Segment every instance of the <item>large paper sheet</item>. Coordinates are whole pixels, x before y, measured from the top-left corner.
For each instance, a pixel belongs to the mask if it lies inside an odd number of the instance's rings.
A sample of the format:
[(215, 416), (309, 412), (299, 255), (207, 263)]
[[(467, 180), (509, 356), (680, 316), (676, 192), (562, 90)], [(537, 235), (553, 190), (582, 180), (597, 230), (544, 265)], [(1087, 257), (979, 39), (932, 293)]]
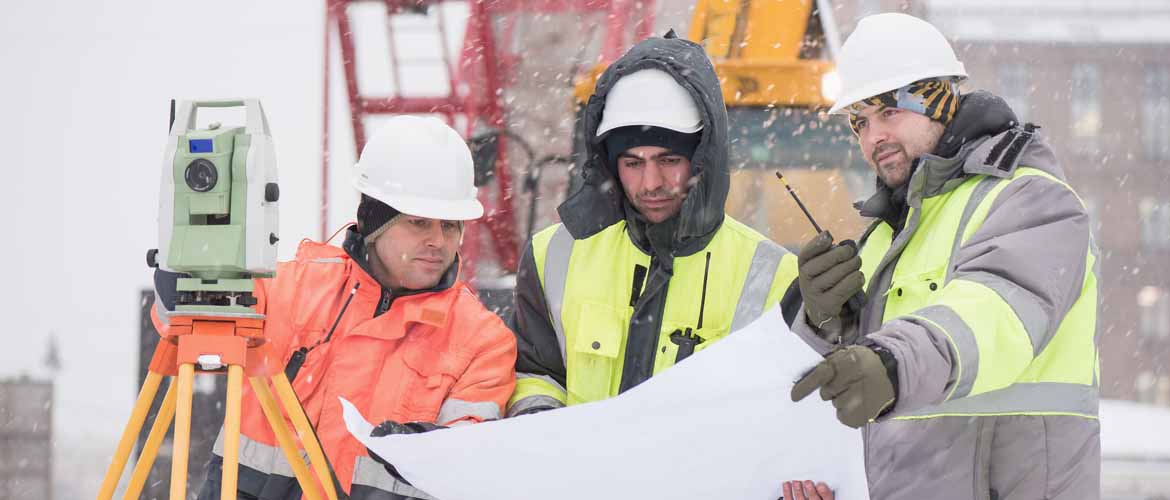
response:
[(826, 482), (842, 500), (868, 500), (860, 432), (839, 424), (832, 406), (814, 395), (797, 404), (790, 401), (789, 392), (795, 380), (821, 358), (786, 327), (778, 309), (773, 309), (749, 326), (616, 398), (527, 416), (412, 435), (369, 438), (372, 427), (349, 402), (342, 399), (346, 424), (353, 435), (370, 449), (389, 461), (415, 486), (443, 500), (584, 499), (778, 499), (783, 481), (808, 479)]

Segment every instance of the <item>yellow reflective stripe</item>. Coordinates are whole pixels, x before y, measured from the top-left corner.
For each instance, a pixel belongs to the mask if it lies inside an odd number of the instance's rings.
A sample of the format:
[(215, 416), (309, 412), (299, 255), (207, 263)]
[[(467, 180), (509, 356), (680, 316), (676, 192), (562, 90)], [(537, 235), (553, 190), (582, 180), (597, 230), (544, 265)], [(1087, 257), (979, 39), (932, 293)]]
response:
[(550, 379), (546, 380), (546, 377), (534, 376), (525, 376), (528, 374), (518, 374), (518, 376), (515, 389), (507, 405), (509, 414), (513, 413), (512, 408), (522, 400), (535, 396), (543, 396), (551, 398), (561, 403), (562, 407), (567, 404), (568, 398), (566, 391)]
[[(978, 354), (977, 374), (968, 396), (972, 396), (1012, 385), (1033, 360), (1033, 348), (1026, 330), (1012, 308), (995, 291), (983, 284), (962, 279), (955, 279), (945, 285), (931, 303), (946, 305), (962, 320), (973, 334)], [(952, 339), (952, 344), (958, 353), (959, 348)]]
[(1088, 385), (1052, 382), (1017, 383), (1005, 388), (970, 397), (956, 399), (896, 416), (895, 420), (905, 420), (946, 416), (1021, 415), (1066, 415), (1093, 418), (1097, 417), (1099, 404), (1099, 392), (1097, 387)]

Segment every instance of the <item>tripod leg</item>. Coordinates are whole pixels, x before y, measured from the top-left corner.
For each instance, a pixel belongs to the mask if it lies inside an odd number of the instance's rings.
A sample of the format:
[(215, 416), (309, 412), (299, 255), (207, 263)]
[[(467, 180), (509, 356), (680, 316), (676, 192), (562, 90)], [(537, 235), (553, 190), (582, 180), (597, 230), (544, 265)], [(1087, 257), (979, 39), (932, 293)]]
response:
[[(302, 438), (302, 443), (309, 457), (314, 472), (325, 489), (325, 493), (329, 500), (337, 500), (337, 495), (333, 487), (332, 476), (326, 468), (326, 459), (310, 423), (286, 375), (281, 371), (271, 377), (283, 407), (290, 417), (298, 433)], [(313, 439), (305, 439), (309, 436)]]
[(241, 396), (243, 373), (243, 367), (238, 365), (229, 365), (224, 426), (224, 448), (221, 490), (221, 499), (226, 500), (234, 499), (237, 492), (238, 464), (240, 437)]
[(192, 399), (194, 372), (194, 365), (190, 363), (184, 363), (179, 366), (177, 385), (176, 419), (173, 440), (173, 448), (170, 496), (170, 500), (186, 500), (186, 484), (188, 468), (188, 457), (190, 442), (190, 428), (192, 413)]
[(130, 419), (125, 427), (98, 494), (97, 500), (108, 500), (112, 497), (132, 450), (133, 446), (144, 423), (148, 412), (152, 404), (161, 380), (162, 374), (151, 371), (147, 376), (140, 390), (138, 398), (132, 411)]
[(171, 382), (155, 419), (150, 433), (140, 454), (137, 464), (133, 470), (128, 488), (123, 496), (124, 500), (131, 500), (139, 498), (152, 466), (156, 458), (158, 450), (173, 420), (175, 411), (176, 389), (177, 378), (172, 378)]
[(286, 424), (275, 399), (264, 378), (258, 377), (250, 377), (249, 379), (258, 400), (284, 454), (286, 459), (293, 469), (294, 475), (306, 498), (310, 500), (320, 500), (321, 496), (311, 476), (308, 468), (304, 463), (296, 445), (296, 442)]

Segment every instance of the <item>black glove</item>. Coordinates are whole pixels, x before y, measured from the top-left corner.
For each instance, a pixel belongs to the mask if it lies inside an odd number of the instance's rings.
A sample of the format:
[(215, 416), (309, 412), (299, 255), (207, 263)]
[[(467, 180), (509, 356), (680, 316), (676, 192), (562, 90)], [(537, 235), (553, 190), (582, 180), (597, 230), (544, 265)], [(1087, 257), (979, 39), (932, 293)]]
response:
[(980, 90), (961, 96), (958, 111), (944, 131), (933, 154), (943, 158), (952, 158), (965, 143), (986, 136), (997, 135), (1019, 124), (1017, 117), (1005, 100), (989, 92)]
[[(370, 437), (381, 437), (390, 435), (407, 434), (415, 434), (433, 431), (440, 429), (446, 429), (446, 427), (427, 422), (411, 422), (403, 424), (388, 420), (380, 424), (371, 431)], [(383, 465), (387, 472), (396, 479), (405, 484), (410, 485), (410, 483), (401, 476), (394, 466), (367, 448), (368, 455), (374, 460)]]
[(833, 244), (831, 234), (826, 231), (819, 234), (802, 247), (798, 259), (798, 283), (809, 323), (818, 328), (822, 328), (830, 321), (839, 317), (845, 304), (855, 295), (861, 291), (864, 285), (864, 275), (860, 272), (861, 260), (857, 253), (855, 244), (850, 243)]
[(793, 401), (802, 400), (819, 387), (822, 399), (833, 402), (839, 421), (852, 428), (857, 428), (882, 415), (893, 407), (898, 395), (896, 359), (891, 353), (878, 345), (872, 343), (867, 345), (855, 345), (835, 350), (811, 371), (803, 376), (792, 388), (790, 396)]

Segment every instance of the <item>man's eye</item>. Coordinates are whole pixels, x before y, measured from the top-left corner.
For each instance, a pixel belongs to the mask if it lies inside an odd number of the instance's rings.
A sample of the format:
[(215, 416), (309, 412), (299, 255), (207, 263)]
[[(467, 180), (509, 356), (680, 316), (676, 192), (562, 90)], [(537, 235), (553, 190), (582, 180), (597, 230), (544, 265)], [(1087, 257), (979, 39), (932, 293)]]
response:
[(442, 229), (446, 232), (454, 231), (458, 230), (459, 226), (458, 222), (450, 221), (442, 221)]
[(642, 166), (642, 162), (640, 160), (626, 159), (628, 160), (623, 160), (619, 163), (621, 167), (628, 168), (638, 168)]
[(899, 110), (895, 108), (887, 108), (881, 113), (885, 117), (890, 117), (895, 115), (899, 113), (900, 110)]
[(425, 228), (429, 225), (429, 221), (422, 219), (412, 219), (408, 222), (412, 225), (419, 228)]
[(868, 123), (866, 119), (859, 119), (854, 122), (854, 127), (856, 130), (860, 130), (864, 129), (867, 125)]
[(660, 162), (666, 165), (676, 165), (681, 162), (682, 158), (677, 156), (668, 156), (660, 159)]

